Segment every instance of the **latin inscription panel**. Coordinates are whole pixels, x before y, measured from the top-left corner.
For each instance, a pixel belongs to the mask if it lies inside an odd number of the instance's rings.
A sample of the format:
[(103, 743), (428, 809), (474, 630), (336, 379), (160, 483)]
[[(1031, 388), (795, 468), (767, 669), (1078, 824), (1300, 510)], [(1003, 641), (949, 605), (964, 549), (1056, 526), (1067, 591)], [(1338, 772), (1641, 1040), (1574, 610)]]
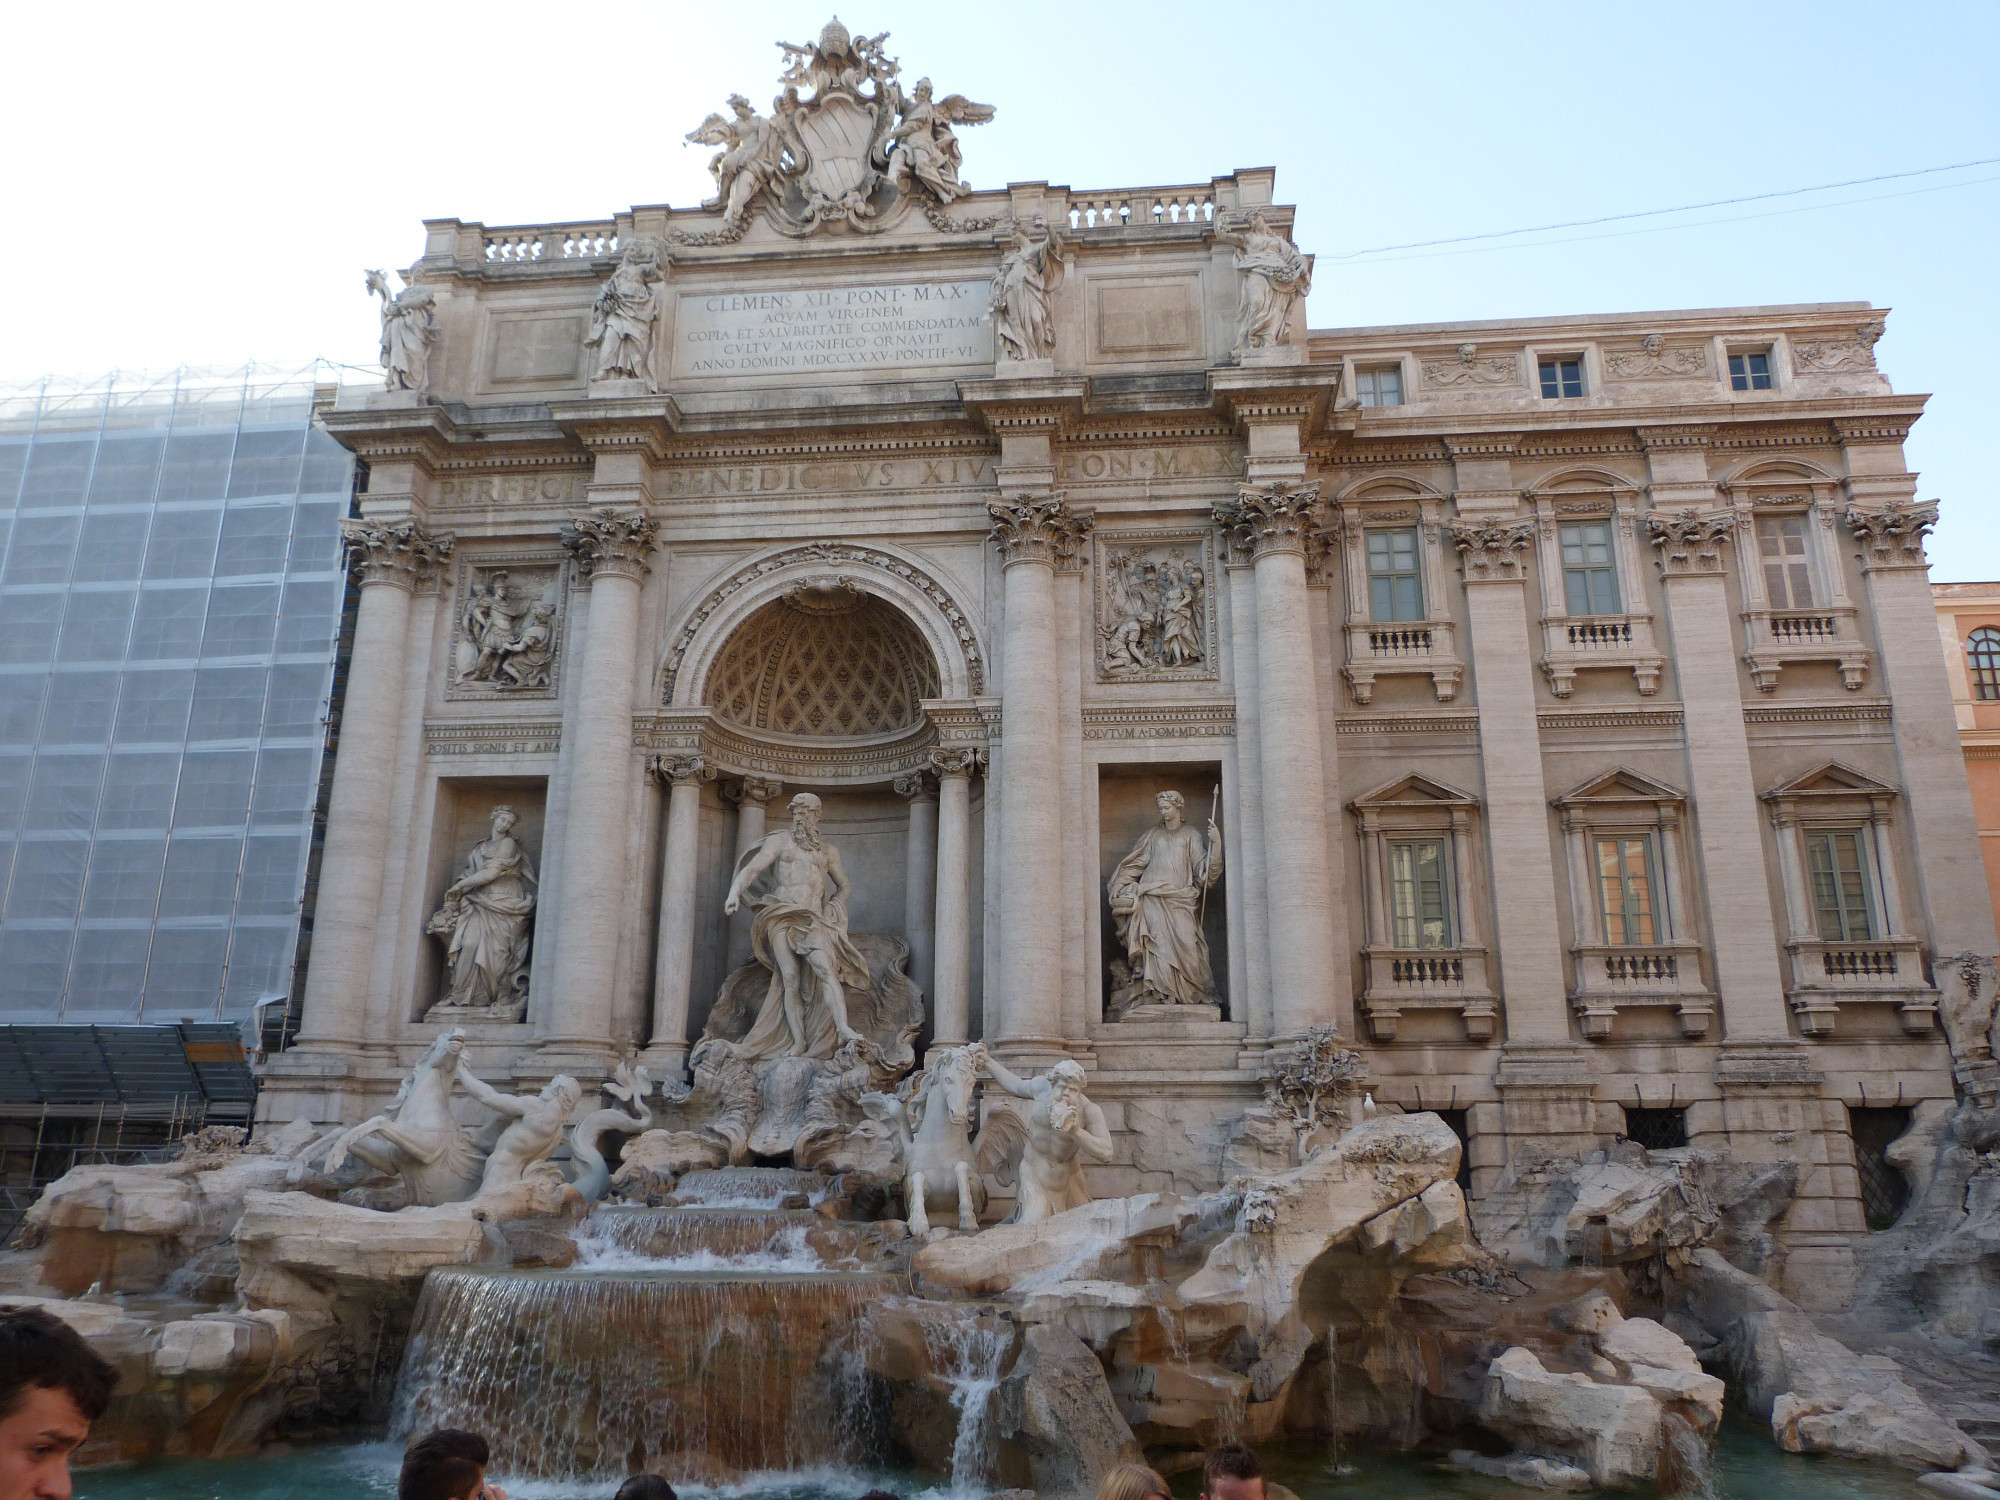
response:
[(680, 294), (676, 318), (671, 374), (680, 379), (758, 376), (850, 378), (875, 372), (887, 374), (991, 364), (994, 359), (993, 331), (985, 317), (991, 284), (984, 280)]

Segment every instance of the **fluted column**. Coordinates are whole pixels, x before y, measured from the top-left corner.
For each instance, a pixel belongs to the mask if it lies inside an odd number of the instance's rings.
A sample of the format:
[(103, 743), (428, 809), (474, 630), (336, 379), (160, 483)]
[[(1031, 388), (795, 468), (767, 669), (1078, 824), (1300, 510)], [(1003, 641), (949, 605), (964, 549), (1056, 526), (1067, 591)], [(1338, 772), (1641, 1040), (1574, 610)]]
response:
[(406, 645), (416, 587), (448, 558), (454, 541), (450, 535), (432, 535), (414, 521), (389, 525), (363, 520), (343, 521), (344, 538), (361, 591), (330, 799), (299, 1045), (345, 1047), (362, 1041), (391, 821), (382, 803), (395, 782), (396, 754), (404, 716), (408, 653)]
[(642, 512), (620, 512), (607, 507), (576, 514), (562, 537), (591, 591), (587, 637), (578, 667), (577, 696), (564, 734), (573, 744), (561, 890), (557, 893), (560, 929), (545, 1050), (602, 1053), (610, 1049), (611, 998), (616, 966), (631, 796), (633, 684), (636, 662), (640, 585), (654, 547), (656, 523)]
[[(738, 809), (734, 859), (732, 867), (741, 863), (745, 855), (763, 839), (766, 832), (768, 803), (782, 792), (782, 782), (748, 775), (723, 793)], [(751, 931), (753, 914), (746, 905), (729, 917), (727, 968), (731, 971), (749, 961), (751, 954)]]
[(1269, 951), (1273, 1040), (1280, 1043), (1301, 1037), (1310, 1027), (1337, 1022), (1333, 903), (1324, 812), (1326, 782), (1306, 588), (1306, 540), (1319, 487), (1272, 483), (1243, 486), (1236, 500), (1216, 506), (1216, 521), (1231, 534), (1232, 544), (1253, 554), (1257, 660), (1255, 713), (1258, 721), (1266, 892), (1275, 921)]
[(1048, 903), (1063, 881), (1058, 684), (1056, 668), (1055, 569), (1058, 559), (1074, 552), (1092, 518), (1069, 511), (1061, 494), (1029, 494), (989, 505), (1004, 572), (1002, 731), (998, 769), (1000, 801), (1000, 950), (992, 967), (997, 998), (994, 1044), (1008, 1061), (1051, 1062), (1065, 1055), (1062, 1038), (1063, 927)]
[(908, 971), (914, 983), (928, 995), (933, 989), (933, 935), (938, 823), (938, 792), (936, 778), (925, 769), (895, 779), (895, 791), (907, 799), (909, 812), (906, 852), (904, 935), (910, 951)]
[(645, 1051), (645, 1060), (656, 1073), (677, 1077), (687, 1051), (687, 1020), (692, 978), (701, 786), (717, 775), (699, 754), (678, 754), (653, 757), (650, 769), (670, 788), (660, 902), (651, 1036)]
[(971, 939), (969, 805), (970, 780), (979, 756), (978, 750), (933, 750), (930, 760), (937, 779), (933, 980), (933, 1047), (957, 1046), (969, 1041), (970, 949)]

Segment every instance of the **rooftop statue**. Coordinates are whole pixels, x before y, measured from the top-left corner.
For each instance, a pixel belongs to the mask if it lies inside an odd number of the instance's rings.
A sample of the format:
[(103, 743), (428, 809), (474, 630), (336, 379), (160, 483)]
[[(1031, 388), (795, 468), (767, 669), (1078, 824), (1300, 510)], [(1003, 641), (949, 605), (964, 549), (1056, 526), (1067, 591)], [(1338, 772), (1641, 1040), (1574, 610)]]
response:
[(1298, 248), (1270, 225), (1263, 212), (1253, 212), (1246, 225), (1239, 222), (1217, 227), (1216, 240), (1235, 247), (1235, 267), (1242, 274), (1235, 354), (1282, 345), (1287, 341), (1294, 311), (1311, 289), (1311, 263)]
[(640, 237), (624, 247), (617, 269), (604, 284), (594, 304), (587, 344), (596, 350), (592, 381), (621, 378), (641, 380), (650, 390), (656, 386), (652, 365), (652, 340), (662, 303), (662, 245), (653, 237)]
[(392, 295), (386, 274), (380, 270), (366, 271), (366, 287), (380, 297), (382, 326), (380, 353), (386, 391), (414, 391), (420, 398), (428, 393), (428, 361), (430, 348), (440, 336), (435, 316), (435, 293), (428, 287), (409, 285), (400, 293)]
[(960, 177), (961, 153), (953, 126), (986, 123), (996, 110), (954, 94), (937, 99), (927, 78), (906, 94), (897, 80), (901, 66), (882, 49), (889, 33), (855, 37), (835, 17), (812, 43), (778, 43), (787, 61), (770, 117), (759, 116), (746, 96), (730, 96), (731, 115), (711, 114), (686, 140), (725, 148), (709, 162), (718, 190), (702, 207), (724, 219), (721, 231), (675, 237), (682, 242), (727, 242), (742, 236), (751, 208), (763, 202), (783, 233), (805, 236), (827, 223), (844, 222), (863, 232), (880, 231), (900, 204), (913, 200), (932, 212), (971, 191)]

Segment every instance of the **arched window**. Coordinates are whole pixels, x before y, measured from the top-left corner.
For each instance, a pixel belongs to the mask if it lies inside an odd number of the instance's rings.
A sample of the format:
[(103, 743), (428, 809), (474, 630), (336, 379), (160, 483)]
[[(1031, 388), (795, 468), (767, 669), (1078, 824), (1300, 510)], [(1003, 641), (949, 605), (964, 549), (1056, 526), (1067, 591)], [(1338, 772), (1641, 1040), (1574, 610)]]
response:
[(1989, 627), (1982, 627), (1972, 632), (1967, 641), (1967, 656), (1976, 697), (1981, 700), (2000, 700), (2000, 631)]

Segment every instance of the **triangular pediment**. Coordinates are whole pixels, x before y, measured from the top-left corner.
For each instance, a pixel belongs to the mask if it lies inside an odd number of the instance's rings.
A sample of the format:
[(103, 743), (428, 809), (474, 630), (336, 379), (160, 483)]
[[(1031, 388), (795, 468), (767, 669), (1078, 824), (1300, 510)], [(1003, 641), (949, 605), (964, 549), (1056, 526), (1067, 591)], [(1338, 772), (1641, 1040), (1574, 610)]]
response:
[(1651, 804), (1685, 801), (1685, 792), (1625, 767), (1619, 767), (1607, 773), (1603, 773), (1555, 799), (1552, 805), (1560, 807), (1588, 804), (1643, 802)]
[(1408, 773), (1354, 800), (1350, 805), (1353, 809), (1397, 807), (1477, 806), (1477, 799), (1463, 792), (1418, 773)]
[(1899, 788), (1836, 760), (1827, 762), (1764, 793), (1765, 798), (1812, 796), (1839, 797), (1894, 797), (1900, 795)]

